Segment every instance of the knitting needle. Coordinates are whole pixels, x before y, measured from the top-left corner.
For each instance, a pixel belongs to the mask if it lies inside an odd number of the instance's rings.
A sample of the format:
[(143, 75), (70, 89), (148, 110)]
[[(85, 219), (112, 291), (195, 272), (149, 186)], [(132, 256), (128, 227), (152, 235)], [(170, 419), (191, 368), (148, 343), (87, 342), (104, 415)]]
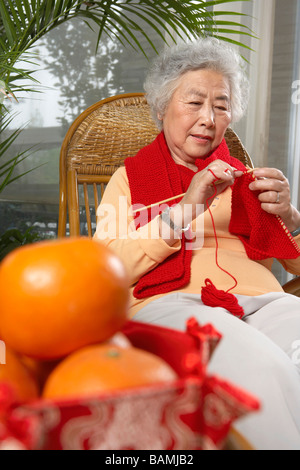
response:
[(259, 168), (255, 168), (251, 169), (247, 164), (246, 168), (248, 168), (248, 171), (245, 173), (248, 174), (252, 173), (258, 169)]
[[(133, 215), (134, 214), (138, 212), (142, 212), (143, 211), (162, 204), (172, 201), (176, 199), (182, 198), (184, 197), (186, 193), (185, 193), (174, 196), (167, 199), (149, 205), (133, 211)], [(252, 169), (248, 166), (246, 167), (250, 169), (245, 173), (248, 174), (249, 174), (255, 171), (258, 168), (254, 168)], [(224, 183), (222, 182), (224, 181), (220, 181), (215, 183), (216, 185)]]

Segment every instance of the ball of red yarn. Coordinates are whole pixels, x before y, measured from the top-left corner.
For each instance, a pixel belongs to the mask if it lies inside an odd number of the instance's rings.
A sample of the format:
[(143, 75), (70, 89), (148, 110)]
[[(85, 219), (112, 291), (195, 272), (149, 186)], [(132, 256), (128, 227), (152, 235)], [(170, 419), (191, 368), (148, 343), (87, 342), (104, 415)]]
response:
[(212, 307), (221, 307), (225, 309), (235, 316), (241, 319), (244, 314), (244, 310), (239, 304), (237, 299), (232, 293), (226, 292), (222, 290), (218, 290), (209, 279), (206, 279), (204, 288), (202, 286), (201, 296), (202, 302), (206, 305)]

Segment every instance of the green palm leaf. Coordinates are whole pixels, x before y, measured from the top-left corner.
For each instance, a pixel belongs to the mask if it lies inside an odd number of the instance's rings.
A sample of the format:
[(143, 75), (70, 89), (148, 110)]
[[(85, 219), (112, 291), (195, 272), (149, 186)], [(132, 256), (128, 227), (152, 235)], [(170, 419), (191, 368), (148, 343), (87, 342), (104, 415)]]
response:
[[(179, 0), (167, 0), (163, 1), (149, 0), (107, 0), (95, 1), (73, 0), (5, 0), (0, 2), (0, 77), (7, 85), (8, 90), (16, 90), (20, 89), (15, 83), (22, 73), (20, 69), (13, 69), (20, 58), (25, 59), (24, 54), (28, 52), (40, 38), (59, 25), (73, 18), (78, 17), (89, 24), (98, 34), (97, 43), (98, 48), (103, 33), (120, 41), (123, 45), (127, 44), (146, 55), (145, 48), (140, 38), (144, 39), (156, 53), (157, 49), (153, 37), (146, 33), (144, 28), (145, 24), (154, 32), (155, 37), (168, 44), (176, 42), (177, 38), (186, 39), (191, 39), (200, 35), (212, 35), (247, 48), (247, 45), (224, 36), (224, 34), (238, 34), (242, 36), (253, 36), (252, 31), (239, 22), (230, 20), (226, 21), (227, 17), (236, 13), (227, 11), (223, 12), (213, 10), (217, 5), (233, 3), (239, 0), (213, 0), (209, 1)], [(34, 80), (31, 71), (24, 71), (23, 76), (28, 79)]]
[(74, 17), (80, 17), (84, 20), (94, 23), (99, 29), (98, 44), (107, 23), (110, 22), (109, 30), (113, 19), (119, 27), (125, 28), (129, 43), (138, 45), (138, 41), (132, 38), (130, 27), (134, 26), (135, 31), (143, 32), (138, 20), (143, 19), (157, 32), (162, 36), (162, 31), (170, 37), (170, 27), (176, 34), (171, 36), (173, 41), (175, 35), (191, 37), (195, 37), (203, 32), (208, 32), (213, 24), (216, 25), (213, 12), (207, 9), (223, 3), (231, 3), (238, 0), (217, 0), (213, 1), (173, 0), (160, 1), (148, 0), (116, 0), (88, 1), (78, 0), (44, 0), (40, 1), (26, 0), (7, 0), (0, 3), (0, 14), (9, 44), (15, 50), (23, 50), (32, 46), (39, 38), (58, 25)]
[[(0, 194), (5, 187), (23, 176), (33, 170), (28, 170), (18, 175), (14, 176), (14, 171), (17, 165), (19, 164), (27, 158), (32, 154), (32, 148), (26, 150), (19, 153), (15, 156), (6, 161), (0, 165)], [(22, 131), (21, 128), (13, 131), (5, 138), (0, 141), (0, 159), (5, 155), (7, 151), (16, 140)], [(6, 114), (8, 115), (0, 117), (0, 128), (1, 134), (3, 137), (3, 132), (8, 129), (10, 125), (14, 118), (14, 115)]]

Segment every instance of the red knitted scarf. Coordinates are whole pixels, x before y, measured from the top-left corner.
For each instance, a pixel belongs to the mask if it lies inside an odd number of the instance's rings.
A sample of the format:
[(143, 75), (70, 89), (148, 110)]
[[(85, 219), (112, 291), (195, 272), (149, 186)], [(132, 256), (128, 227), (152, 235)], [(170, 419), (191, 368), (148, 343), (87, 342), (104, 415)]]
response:
[[(229, 231), (243, 242), (248, 257), (254, 260), (259, 260), (268, 258), (289, 259), (296, 259), (300, 254), (300, 249), (289, 232), (285, 227), (281, 219), (262, 210), (256, 194), (248, 188), (254, 176), (246, 174), (237, 179), (232, 188), (232, 212)], [(191, 170), (174, 162), (166, 143), (164, 134), (160, 133), (156, 139), (151, 144), (139, 151), (137, 155), (126, 159), (125, 165), (130, 187), (132, 205), (140, 204), (146, 206), (186, 192), (195, 173)], [(186, 250), (185, 238), (183, 233), (181, 250), (173, 254), (151, 271), (142, 276), (135, 287), (134, 294), (136, 298), (145, 298), (157, 294), (167, 293), (180, 288), (188, 284), (190, 277), (190, 267), (192, 250)], [(238, 160), (230, 156), (229, 150), (224, 139), (218, 148), (206, 159), (197, 159), (195, 163), (201, 172), (212, 160), (221, 159), (239, 170), (246, 171), (245, 166)], [(141, 215), (136, 212), (136, 228), (149, 222), (156, 214), (149, 210), (141, 223)], [(176, 204), (179, 200), (173, 200), (170, 205)]]

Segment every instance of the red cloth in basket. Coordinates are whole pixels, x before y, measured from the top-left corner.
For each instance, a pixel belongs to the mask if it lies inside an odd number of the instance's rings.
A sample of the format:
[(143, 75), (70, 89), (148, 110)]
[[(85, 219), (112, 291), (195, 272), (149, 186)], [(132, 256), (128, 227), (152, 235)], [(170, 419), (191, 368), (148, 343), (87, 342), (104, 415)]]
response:
[(10, 397), (5, 399), (5, 386), (0, 384), (0, 448), (20, 448), (38, 450), (215, 450), (223, 448), (231, 426), (235, 420), (246, 414), (259, 409), (259, 402), (256, 398), (219, 377), (209, 376), (207, 372), (207, 366), (215, 348), (221, 339), (220, 334), (210, 325), (200, 326), (192, 317), (187, 323), (186, 332), (130, 321), (124, 327), (123, 332), (133, 345), (156, 354), (168, 362), (178, 374), (178, 378), (175, 382), (117, 392), (87, 399), (59, 402), (42, 400), (26, 404), (13, 404)]

